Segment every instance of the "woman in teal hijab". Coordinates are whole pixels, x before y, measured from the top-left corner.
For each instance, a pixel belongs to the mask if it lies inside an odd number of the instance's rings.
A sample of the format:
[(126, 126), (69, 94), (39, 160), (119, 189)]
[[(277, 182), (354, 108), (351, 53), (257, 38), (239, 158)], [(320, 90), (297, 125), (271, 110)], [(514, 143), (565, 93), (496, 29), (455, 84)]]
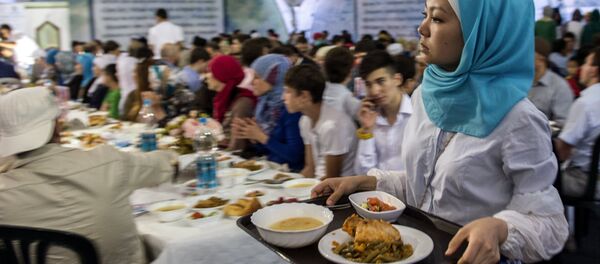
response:
[[(552, 186), (557, 172), (556, 159), (552, 151), (551, 137), (547, 118), (526, 98), (534, 76), (534, 0), (426, 0), (423, 20), (419, 28), (421, 58), (429, 64), (425, 72), (422, 84), (412, 95), (413, 113), (405, 128), (402, 155), (406, 171), (399, 172), (374, 169), (362, 176), (328, 179), (313, 189), (313, 196), (331, 194), (326, 203), (333, 204), (344, 194), (362, 190), (380, 190), (393, 194), (407, 204), (457, 223), (464, 225), (448, 245), (446, 255), (463, 254), (457, 263), (498, 263), (501, 255), (508, 259), (535, 262), (550, 258), (561, 251), (568, 234), (568, 225), (564, 216), (562, 203), (556, 189)], [(462, 242), (469, 242), (465, 253), (457, 252)]]

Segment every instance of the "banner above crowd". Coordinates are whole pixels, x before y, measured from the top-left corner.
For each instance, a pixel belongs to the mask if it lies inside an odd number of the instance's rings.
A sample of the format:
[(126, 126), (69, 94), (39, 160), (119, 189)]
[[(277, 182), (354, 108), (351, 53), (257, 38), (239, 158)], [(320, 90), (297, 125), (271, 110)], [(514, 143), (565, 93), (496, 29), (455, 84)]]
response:
[(387, 30), (393, 36), (408, 39), (414, 39), (418, 38), (417, 29), (423, 18), (422, 13), (424, 6), (425, 0), (357, 0), (357, 30), (359, 35), (370, 34), (376, 36), (380, 30)]
[(215, 0), (166, 0), (162, 1), (148, 0), (95, 0), (92, 5), (94, 37), (103, 40), (112, 39), (126, 46), (132, 36), (142, 36), (147, 37), (148, 30), (155, 24), (155, 13), (157, 9), (162, 8), (167, 9), (170, 21), (184, 28), (186, 44), (196, 35), (208, 38), (215, 36), (224, 31), (224, 12), (223, 1)]

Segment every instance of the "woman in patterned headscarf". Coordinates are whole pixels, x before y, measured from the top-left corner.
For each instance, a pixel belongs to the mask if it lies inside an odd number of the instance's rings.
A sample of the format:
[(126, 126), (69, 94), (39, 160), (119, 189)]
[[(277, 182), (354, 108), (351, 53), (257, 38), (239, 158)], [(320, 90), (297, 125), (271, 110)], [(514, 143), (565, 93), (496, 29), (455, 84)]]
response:
[(253, 82), (254, 95), (258, 96), (258, 103), (255, 112), (255, 119), (237, 119), (234, 122), (234, 131), (241, 138), (246, 138), (255, 141), (260, 152), (267, 155), (269, 160), (275, 162), (282, 164), (288, 164), (289, 168), (295, 171), (300, 171), (304, 164), (304, 146), (300, 134), (298, 125), (301, 114), (299, 113), (292, 114), (288, 113), (283, 103), (282, 97), (284, 78), (288, 69), (291, 67), (291, 63), (285, 56), (277, 54), (269, 54), (258, 58), (251, 66), (255, 74)]

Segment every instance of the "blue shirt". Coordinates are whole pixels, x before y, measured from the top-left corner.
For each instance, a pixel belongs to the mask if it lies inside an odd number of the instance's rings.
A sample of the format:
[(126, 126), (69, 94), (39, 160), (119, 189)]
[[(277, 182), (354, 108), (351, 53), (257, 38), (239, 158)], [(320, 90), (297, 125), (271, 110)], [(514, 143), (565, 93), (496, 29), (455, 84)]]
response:
[(264, 154), (267, 155), (269, 161), (271, 161), (282, 164), (288, 164), (289, 169), (296, 172), (302, 170), (304, 163), (304, 144), (300, 134), (299, 121), (302, 114), (298, 113), (291, 114), (283, 107), (282, 114), (274, 128), (270, 134), (266, 144), (257, 144), (258, 149)]
[(82, 68), (82, 72), (83, 78), (81, 85), (83, 87), (87, 86), (94, 76), (93, 69), (93, 65), (94, 55), (93, 55), (89, 53), (83, 53), (85, 54), (78, 55), (77, 58), (77, 63), (81, 64)]
[(188, 87), (192, 92), (196, 92), (199, 91), (202, 86), (202, 78), (198, 73), (198, 72), (188, 66), (185, 66), (181, 71), (178, 76), (177, 81), (182, 83), (188, 86)]

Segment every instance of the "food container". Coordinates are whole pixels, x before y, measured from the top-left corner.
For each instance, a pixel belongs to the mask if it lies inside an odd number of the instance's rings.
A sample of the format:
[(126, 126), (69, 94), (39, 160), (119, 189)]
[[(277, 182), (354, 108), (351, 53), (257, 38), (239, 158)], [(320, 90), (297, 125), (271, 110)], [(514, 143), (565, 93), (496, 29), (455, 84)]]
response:
[[(355, 193), (349, 196), (349, 199), (352, 205), (358, 214), (364, 218), (373, 219), (381, 219), (385, 221), (391, 222), (395, 222), (402, 213), (406, 207), (404, 203), (394, 196), (384, 192), (378, 191), (369, 191), (365, 192)], [(374, 212), (364, 208), (360, 205), (366, 203), (368, 198), (373, 198), (374, 196), (386, 204), (394, 206), (397, 209), (388, 211), (378, 212)]]

